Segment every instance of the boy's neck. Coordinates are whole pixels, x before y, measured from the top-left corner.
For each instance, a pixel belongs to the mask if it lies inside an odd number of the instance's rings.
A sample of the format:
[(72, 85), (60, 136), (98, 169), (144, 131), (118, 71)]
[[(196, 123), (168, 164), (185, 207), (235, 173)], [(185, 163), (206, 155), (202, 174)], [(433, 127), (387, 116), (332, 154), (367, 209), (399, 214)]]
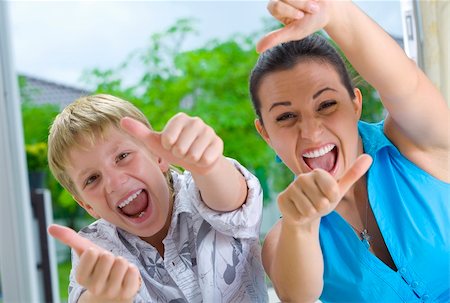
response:
[(171, 224), (172, 218), (174, 200), (173, 195), (170, 196), (172, 196), (169, 202), (171, 204), (170, 206), (170, 210), (166, 219), (166, 220), (165, 224), (161, 230), (154, 235), (149, 237), (141, 237), (142, 240), (148, 243), (154, 247), (158, 252), (163, 260), (164, 258), (164, 246), (163, 241), (166, 237), (168, 233)]

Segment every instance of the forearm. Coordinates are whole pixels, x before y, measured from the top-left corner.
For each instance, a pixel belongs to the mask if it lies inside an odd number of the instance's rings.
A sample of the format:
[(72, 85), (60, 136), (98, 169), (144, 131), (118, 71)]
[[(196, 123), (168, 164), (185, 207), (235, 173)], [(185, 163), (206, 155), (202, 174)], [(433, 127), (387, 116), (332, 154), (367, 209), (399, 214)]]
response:
[(411, 59), (407, 57), (403, 49), (377, 24), (372, 20), (354, 4), (350, 2), (337, 1), (332, 7), (331, 19), (325, 29), (330, 36), (339, 46), (358, 73), (366, 80), (379, 92), (384, 106), (389, 111), (389, 119), (394, 120), (396, 124), (386, 124), (390, 127), (394, 127), (397, 134), (390, 138), (399, 147), (404, 146), (400, 137), (405, 138), (423, 150), (441, 148), (448, 149), (448, 134), (442, 126), (448, 124), (449, 118), (449, 110), (443, 97), (426, 76)]
[(320, 218), (311, 225), (307, 227), (292, 226), (282, 221), (280, 234), (270, 269), (270, 277), (282, 302), (315, 302), (319, 297), (322, 292), (323, 286), (323, 259), (319, 241), (318, 230), (319, 228)]
[[(397, 100), (396, 96), (401, 96), (411, 93), (417, 85), (418, 77), (418, 69), (414, 63), (405, 54), (398, 44), (376, 23), (354, 4), (348, 1), (337, 1), (332, 8), (333, 10), (331, 19), (325, 29), (330, 36), (339, 46), (352, 64), (362, 77), (378, 90), (381, 95)], [(398, 83), (402, 84), (400, 87)]]
[(246, 199), (247, 193), (247, 186), (245, 178), (238, 170), (231, 161), (222, 156), (208, 172), (204, 174), (200, 174), (192, 172), (192, 175), (198, 188), (199, 188), (202, 199), (210, 208), (219, 211), (232, 211), (242, 206)]

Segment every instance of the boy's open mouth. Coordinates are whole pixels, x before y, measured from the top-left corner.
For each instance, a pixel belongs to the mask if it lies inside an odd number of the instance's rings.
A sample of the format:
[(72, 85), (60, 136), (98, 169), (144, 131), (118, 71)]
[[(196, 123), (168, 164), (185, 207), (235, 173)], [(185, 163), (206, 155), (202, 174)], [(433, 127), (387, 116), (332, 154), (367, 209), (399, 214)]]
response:
[(123, 214), (131, 218), (137, 218), (142, 217), (145, 213), (145, 211), (148, 207), (148, 195), (147, 191), (141, 189), (131, 195), (124, 201), (117, 206)]
[(307, 166), (313, 170), (317, 168), (320, 168), (330, 173), (334, 171), (336, 165), (338, 152), (335, 144), (329, 144), (319, 149), (302, 154), (303, 159)]

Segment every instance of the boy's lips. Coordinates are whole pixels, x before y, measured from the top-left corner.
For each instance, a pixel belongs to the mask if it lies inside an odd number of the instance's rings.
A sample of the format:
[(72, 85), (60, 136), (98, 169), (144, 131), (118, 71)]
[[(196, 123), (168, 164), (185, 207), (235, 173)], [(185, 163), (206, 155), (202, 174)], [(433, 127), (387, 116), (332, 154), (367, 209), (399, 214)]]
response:
[(140, 189), (133, 193), (127, 198), (118, 204), (118, 208), (122, 214), (130, 218), (139, 218), (143, 216), (149, 205), (149, 196), (146, 190)]

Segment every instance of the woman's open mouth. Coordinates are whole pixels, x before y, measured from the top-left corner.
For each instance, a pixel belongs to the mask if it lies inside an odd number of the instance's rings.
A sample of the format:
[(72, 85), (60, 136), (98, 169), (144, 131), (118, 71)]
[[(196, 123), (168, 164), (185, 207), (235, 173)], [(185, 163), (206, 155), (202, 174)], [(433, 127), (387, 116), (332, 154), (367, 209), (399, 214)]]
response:
[(337, 163), (338, 151), (336, 145), (332, 144), (328, 144), (320, 148), (306, 152), (302, 154), (303, 159), (307, 166), (312, 170), (319, 168), (324, 170), (332, 174), (335, 172), (336, 164)]

